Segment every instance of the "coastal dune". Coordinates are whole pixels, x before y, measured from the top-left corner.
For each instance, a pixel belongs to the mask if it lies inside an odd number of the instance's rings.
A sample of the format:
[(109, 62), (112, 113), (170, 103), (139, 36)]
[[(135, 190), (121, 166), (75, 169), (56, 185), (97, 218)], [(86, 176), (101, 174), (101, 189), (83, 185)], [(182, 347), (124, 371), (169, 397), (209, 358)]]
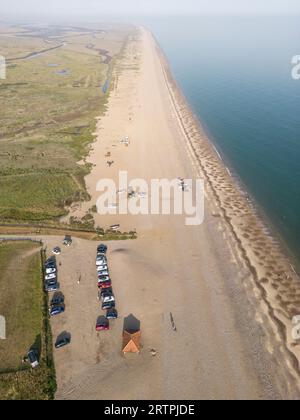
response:
[[(185, 226), (185, 216), (131, 215), (95, 215), (96, 226), (107, 227), (118, 222), (123, 231), (137, 230), (138, 239), (121, 245), (114, 243), (110, 254), (114, 287), (117, 292), (119, 311), (122, 317), (132, 313), (142, 322), (143, 352), (136, 358), (125, 359), (120, 355), (121, 329), (100, 339), (100, 354), (95, 362), (76, 369), (72, 366), (59, 383), (57, 398), (122, 399), (260, 399), (299, 398), (299, 346), (291, 338), (292, 318), (300, 312), (300, 283), (291, 263), (256, 211), (249, 196), (243, 191), (210, 142), (173, 79), (167, 61), (151, 33), (142, 27), (130, 36), (124, 50), (115, 67), (107, 111), (98, 121), (96, 139), (87, 162), (93, 165), (92, 171), (86, 178), (86, 184), (92, 200), (73, 212), (76, 217), (82, 217), (98, 200), (97, 182), (105, 177), (118, 181), (119, 170), (127, 170), (130, 178), (142, 178), (148, 181), (155, 178), (202, 178), (205, 182), (205, 222), (200, 226)], [(119, 143), (121, 139), (128, 136), (130, 142), (129, 146)], [(107, 153), (113, 162), (112, 166), (107, 166)], [(175, 320), (176, 332), (172, 327), (170, 319)], [(155, 357), (148, 355), (155, 349)]]

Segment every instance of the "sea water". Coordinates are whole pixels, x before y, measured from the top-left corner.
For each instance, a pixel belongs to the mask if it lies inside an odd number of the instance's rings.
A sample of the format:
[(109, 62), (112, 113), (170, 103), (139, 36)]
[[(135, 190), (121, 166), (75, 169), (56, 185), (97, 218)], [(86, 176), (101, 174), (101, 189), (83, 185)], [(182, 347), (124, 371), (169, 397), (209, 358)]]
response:
[(300, 17), (166, 17), (146, 19), (140, 21), (152, 31), (168, 59), (174, 76), (194, 111), (201, 121), (208, 135), (269, 219), (300, 262), (300, 80), (292, 79), (292, 58), (296, 55), (300, 55)]

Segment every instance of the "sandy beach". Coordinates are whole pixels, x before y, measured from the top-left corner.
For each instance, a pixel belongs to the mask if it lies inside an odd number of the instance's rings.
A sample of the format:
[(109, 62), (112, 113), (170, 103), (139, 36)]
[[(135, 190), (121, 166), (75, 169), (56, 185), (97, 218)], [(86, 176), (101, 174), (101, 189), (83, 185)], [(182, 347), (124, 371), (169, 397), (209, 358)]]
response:
[[(58, 375), (57, 399), (294, 399), (300, 398), (299, 344), (291, 338), (292, 318), (300, 313), (300, 283), (291, 263), (256, 212), (248, 196), (241, 189), (206, 136), (173, 79), (167, 62), (151, 33), (141, 27), (130, 38), (115, 67), (112, 87), (106, 113), (98, 120), (96, 138), (87, 161), (93, 165), (92, 172), (85, 178), (91, 200), (72, 212), (72, 216), (82, 216), (98, 201), (97, 181), (108, 177), (118, 182), (119, 171), (127, 170), (129, 179), (142, 178), (150, 183), (151, 179), (202, 178), (205, 182), (205, 222), (199, 226), (186, 226), (184, 215), (127, 215), (95, 216), (96, 225), (104, 227), (119, 223), (122, 231), (137, 230), (138, 240), (110, 243), (108, 255), (120, 318), (112, 331), (102, 335), (95, 335), (93, 321), (97, 316), (97, 293), (94, 261), (95, 243), (77, 239), (75, 243), (76, 262), (71, 254), (63, 265), (64, 291), (70, 308), (61, 320), (53, 321), (54, 336), (63, 329), (79, 331), (71, 346), (55, 356)], [(132, 313), (141, 321), (143, 350), (139, 356), (124, 358), (121, 354), (123, 318)], [(83, 284), (74, 288), (74, 275), (84, 267)], [(128, 136), (131, 143), (127, 146), (119, 141)], [(176, 332), (171, 327), (170, 312), (176, 325)], [(55, 244), (54, 239), (47, 238), (50, 247)], [(114, 163), (109, 167), (106, 160)]]

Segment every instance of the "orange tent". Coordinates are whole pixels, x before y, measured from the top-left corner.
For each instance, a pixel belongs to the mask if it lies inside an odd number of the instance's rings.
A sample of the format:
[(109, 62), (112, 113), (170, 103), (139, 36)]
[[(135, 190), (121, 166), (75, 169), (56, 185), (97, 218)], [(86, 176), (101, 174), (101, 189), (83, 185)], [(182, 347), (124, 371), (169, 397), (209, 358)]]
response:
[(124, 331), (123, 334), (123, 344), (122, 351), (124, 354), (127, 353), (138, 353), (140, 352), (141, 344), (140, 345), (141, 337), (141, 331), (133, 332), (128, 331)]

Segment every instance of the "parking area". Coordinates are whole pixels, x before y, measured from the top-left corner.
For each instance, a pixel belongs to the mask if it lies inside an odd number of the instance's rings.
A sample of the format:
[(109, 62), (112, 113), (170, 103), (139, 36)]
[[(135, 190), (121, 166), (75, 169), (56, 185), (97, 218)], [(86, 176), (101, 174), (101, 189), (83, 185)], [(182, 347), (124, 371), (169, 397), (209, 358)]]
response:
[[(89, 398), (94, 399), (103, 398), (130, 398), (133, 392), (126, 387), (126, 381), (133, 380), (137, 373), (151, 377), (154, 368), (159, 370), (159, 336), (163, 318), (158, 306), (158, 298), (151, 290), (156, 277), (145, 265), (139, 253), (138, 241), (109, 242), (107, 253), (108, 265), (119, 318), (115, 320), (110, 320), (110, 330), (96, 332), (97, 319), (105, 314), (101, 307), (98, 295), (97, 272), (95, 261), (99, 243), (75, 238), (70, 247), (61, 245), (63, 238), (49, 237), (44, 238), (47, 257), (52, 256), (52, 250), (59, 245), (61, 253), (56, 256), (58, 281), (60, 285), (60, 291), (65, 297), (65, 312), (51, 318), (51, 322), (54, 344), (58, 336), (65, 335), (71, 337), (71, 343), (63, 348), (54, 349), (54, 354), (58, 386), (57, 398)], [(121, 351), (124, 319), (132, 314), (141, 322), (143, 350), (140, 355), (123, 356)], [(143, 387), (146, 396), (149, 385), (146, 380), (137, 392), (143, 397)], [(54, 292), (49, 292), (50, 302)]]

